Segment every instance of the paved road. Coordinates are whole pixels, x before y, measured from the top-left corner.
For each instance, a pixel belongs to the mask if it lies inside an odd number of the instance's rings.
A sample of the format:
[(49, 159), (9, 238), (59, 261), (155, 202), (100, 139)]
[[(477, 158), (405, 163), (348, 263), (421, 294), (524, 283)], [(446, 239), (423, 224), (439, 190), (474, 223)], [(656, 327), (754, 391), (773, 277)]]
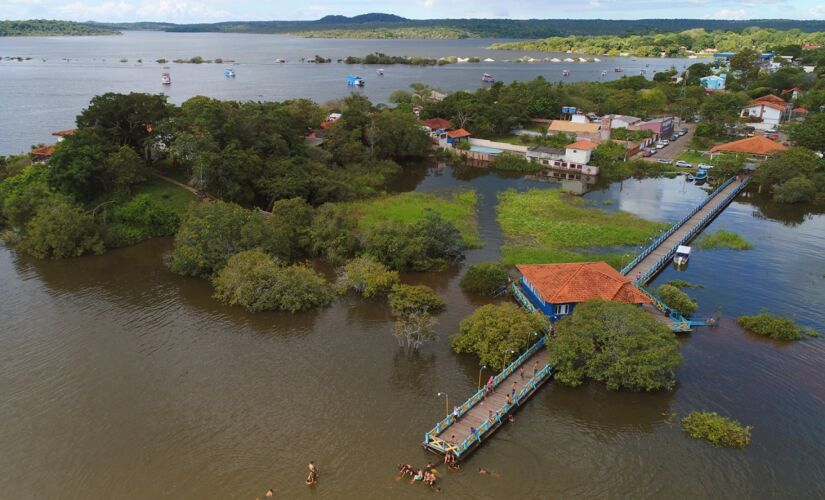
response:
[(671, 141), (669, 145), (661, 149), (654, 155), (645, 159), (639, 155), (635, 157), (654, 162), (661, 158), (672, 160), (674, 160), (685, 150), (686, 150), (693, 136), (695, 128), (695, 124), (683, 124), (674, 128), (676, 129), (683, 128), (688, 128), (688, 133), (674, 141)]

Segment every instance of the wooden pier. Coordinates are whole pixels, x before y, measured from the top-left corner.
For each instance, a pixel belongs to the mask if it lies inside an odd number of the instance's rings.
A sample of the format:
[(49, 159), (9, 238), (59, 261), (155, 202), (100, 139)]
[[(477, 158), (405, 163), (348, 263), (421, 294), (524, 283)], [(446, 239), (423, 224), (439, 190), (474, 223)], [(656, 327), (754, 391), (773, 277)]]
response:
[[(500, 427), (507, 423), (507, 417), (527, 402), (544, 383), (550, 379), (552, 369), (549, 364), (549, 354), (545, 346), (545, 338), (541, 337), (536, 343), (494, 378), (494, 391), (488, 395), (483, 387), (460, 406), (458, 419), (451, 413), (425, 435), (423, 445), (426, 449), (443, 455), (451, 451), (455, 455), (457, 460), (463, 460)], [(507, 394), (513, 395), (514, 382), (516, 391), (511, 404), (507, 404)]]

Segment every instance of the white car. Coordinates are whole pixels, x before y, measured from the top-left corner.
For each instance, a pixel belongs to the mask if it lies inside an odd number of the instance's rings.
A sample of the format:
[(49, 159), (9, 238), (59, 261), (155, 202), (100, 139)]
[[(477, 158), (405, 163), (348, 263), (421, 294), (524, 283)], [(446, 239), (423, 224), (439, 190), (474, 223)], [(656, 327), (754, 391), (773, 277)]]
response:
[(668, 164), (668, 165), (672, 164), (672, 160), (661, 158), (657, 160), (658, 163), (663, 164)]
[(705, 170), (714, 168), (712, 167), (714, 166), (707, 164), (701, 163), (697, 165), (698, 170), (699, 169), (705, 169)]
[(678, 167), (687, 168), (691, 168), (693, 167), (692, 163), (686, 161), (680, 160), (675, 163), (675, 165)]
[(664, 143), (658, 142), (660, 143), (656, 143), (656, 149), (663, 149), (666, 145)]

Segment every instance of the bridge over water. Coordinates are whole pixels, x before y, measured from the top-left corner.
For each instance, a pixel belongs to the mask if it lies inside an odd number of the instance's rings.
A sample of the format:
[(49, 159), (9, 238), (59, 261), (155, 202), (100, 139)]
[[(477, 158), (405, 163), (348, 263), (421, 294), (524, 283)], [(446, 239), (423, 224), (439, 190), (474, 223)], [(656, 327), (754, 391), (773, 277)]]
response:
[[(442, 454), (452, 452), (459, 461), (464, 459), (505, 424), (509, 415), (524, 405), (551, 376), (552, 370), (546, 345), (547, 337), (543, 336), (494, 378), (494, 392), (487, 395), (482, 387), (459, 407), (459, 416), (449, 414), (425, 435), (423, 445), (428, 450)], [(655, 301), (645, 306), (676, 332), (690, 332), (693, 326), (708, 325), (710, 322), (689, 320), (650, 294), (643, 286), (647, 283), (670, 262), (678, 246), (688, 242), (700, 233), (713, 219), (719, 215), (748, 184), (750, 176), (730, 178), (719, 186), (701, 203), (640, 252), (638, 256), (621, 270), (622, 275), (631, 277), (643, 292), (649, 295)], [(515, 299), (530, 312), (536, 308), (514, 283), (512, 287)], [(507, 399), (507, 394), (513, 394), (510, 403)]]

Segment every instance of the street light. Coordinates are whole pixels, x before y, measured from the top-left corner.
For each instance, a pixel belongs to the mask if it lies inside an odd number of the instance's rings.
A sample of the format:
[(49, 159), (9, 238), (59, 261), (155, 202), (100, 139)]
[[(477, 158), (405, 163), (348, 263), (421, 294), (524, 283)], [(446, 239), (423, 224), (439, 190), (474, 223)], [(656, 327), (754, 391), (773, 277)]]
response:
[(531, 344), (531, 337), (534, 337), (538, 335), (538, 332), (532, 331), (534, 332), (530, 332), (527, 334), (527, 338), (528, 350)]
[(486, 365), (482, 365), (479, 370), (477, 390), (480, 390), (481, 388), (481, 379), (482, 371), (488, 367)]
[(449, 409), (449, 400), (448, 395), (449, 394), (440, 392), (436, 395), (439, 397), (444, 397), (445, 399), (445, 414), (448, 415), (450, 414)]

